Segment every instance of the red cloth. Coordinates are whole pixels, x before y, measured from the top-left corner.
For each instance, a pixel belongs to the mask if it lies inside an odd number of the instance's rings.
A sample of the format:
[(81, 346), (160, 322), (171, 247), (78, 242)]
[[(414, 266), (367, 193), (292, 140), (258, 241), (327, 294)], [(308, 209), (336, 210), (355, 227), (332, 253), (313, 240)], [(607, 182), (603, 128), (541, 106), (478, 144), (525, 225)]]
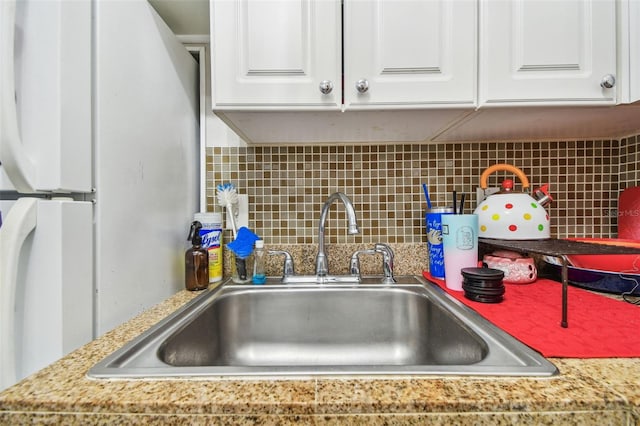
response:
[(570, 286), (568, 290), (568, 329), (560, 326), (562, 311), (562, 283), (546, 279), (539, 279), (531, 284), (505, 284), (506, 289), (504, 299), (501, 303), (494, 304), (475, 302), (464, 297), (464, 293), (447, 289), (443, 280), (434, 278), (426, 271), (422, 273), (426, 279), (438, 285), (453, 297), (470, 307), (497, 326), (547, 357), (588, 358), (640, 357), (640, 307)]

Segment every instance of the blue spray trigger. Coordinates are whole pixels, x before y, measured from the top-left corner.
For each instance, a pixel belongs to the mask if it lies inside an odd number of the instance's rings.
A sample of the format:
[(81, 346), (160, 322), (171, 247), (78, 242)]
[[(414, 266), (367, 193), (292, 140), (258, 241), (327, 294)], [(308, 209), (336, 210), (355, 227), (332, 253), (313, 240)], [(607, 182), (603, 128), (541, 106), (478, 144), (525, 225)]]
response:
[(235, 240), (231, 242), (226, 245), (237, 257), (242, 258), (246, 258), (253, 252), (254, 244), (260, 237), (254, 233), (246, 227), (241, 227), (238, 231), (237, 235)]

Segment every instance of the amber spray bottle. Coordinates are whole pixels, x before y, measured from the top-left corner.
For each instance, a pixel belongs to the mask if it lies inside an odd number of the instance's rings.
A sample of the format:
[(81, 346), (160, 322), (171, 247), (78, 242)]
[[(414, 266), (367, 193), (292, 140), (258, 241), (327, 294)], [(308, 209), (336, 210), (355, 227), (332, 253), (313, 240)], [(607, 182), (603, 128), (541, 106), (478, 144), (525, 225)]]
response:
[(193, 221), (189, 233), (188, 238), (192, 243), (192, 247), (185, 252), (185, 285), (187, 290), (192, 291), (207, 289), (209, 283), (208, 252), (202, 246), (202, 239), (200, 232), (202, 225), (199, 221)]

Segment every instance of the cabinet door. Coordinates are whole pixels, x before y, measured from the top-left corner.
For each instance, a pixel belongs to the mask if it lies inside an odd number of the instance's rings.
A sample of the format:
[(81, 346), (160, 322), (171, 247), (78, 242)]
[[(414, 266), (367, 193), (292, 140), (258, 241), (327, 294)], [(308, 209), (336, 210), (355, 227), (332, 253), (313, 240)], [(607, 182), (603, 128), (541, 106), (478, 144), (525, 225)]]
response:
[[(210, 3), (212, 60), (212, 98), (213, 109), (233, 110), (252, 109), (339, 109), (341, 102), (341, 8), (339, 0), (214, 0)], [(329, 93), (323, 94), (319, 87), (324, 80), (334, 87)]]
[[(345, 48), (344, 71), (344, 101), (346, 109), (369, 108), (378, 108), (387, 106), (412, 108), (430, 106), (461, 105), (473, 106), (476, 101), (476, 55), (477, 13), (476, 2), (472, 0), (435, 0), (431, 1), (415, 0), (345, 0), (344, 44)], [(366, 92), (360, 93), (355, 85), (361, 80), (369, 84)]]
[(493, 103), (510, 104), (534, 103), (539, 104), (613, 104), (616, 100), (616, 86), (609, 88), (601, 87), (602, 79), (608, 75), (616, 76), (616, 37), (615, 0), (480, 0), (480, 105)]

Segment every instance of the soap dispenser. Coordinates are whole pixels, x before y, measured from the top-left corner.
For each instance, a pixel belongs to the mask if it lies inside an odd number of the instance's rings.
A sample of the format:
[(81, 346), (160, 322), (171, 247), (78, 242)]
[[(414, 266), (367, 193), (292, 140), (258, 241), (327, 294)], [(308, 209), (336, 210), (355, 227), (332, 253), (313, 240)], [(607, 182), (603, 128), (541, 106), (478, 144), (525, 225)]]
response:
[(188, 238), (192, 243), (192, 247), (185, 252), (185, 285), (187, 290), (192, 291), (207, 289), (209, 283), (208, 252), (202, 246), (202, 238), (199, 233), (203, 225), (198, 221), (193, 221), (189, 233)]
[(253, 284), (264, 284), (266, 281), (265, 265), (266, 257), (266, 253), (264, 247), (264, 240), (258, 240), (255, 242), (254, 257), (254, 267), (252, 279)]

